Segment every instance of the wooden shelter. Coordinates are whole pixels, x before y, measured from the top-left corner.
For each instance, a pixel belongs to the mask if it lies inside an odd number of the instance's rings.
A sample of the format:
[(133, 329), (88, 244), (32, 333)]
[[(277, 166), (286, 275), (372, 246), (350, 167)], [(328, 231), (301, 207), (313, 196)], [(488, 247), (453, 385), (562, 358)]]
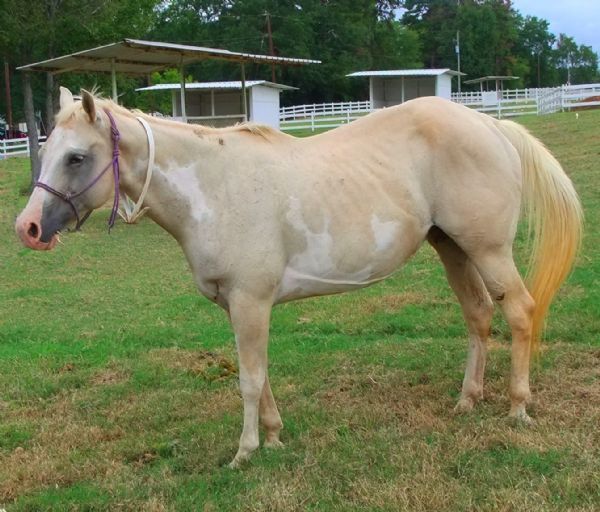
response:
[[(181, 77), (180, 90), (182, 110), (181, 115), (182, 120), (187, 121), (185, 94), (185, 66), (200, 61), (214, 59), (239, 63), (241, 70), (241, 82), (244, 93), (243, 97), (246, 98), (246, 88), (245, 67), (246, 63), (255, 63), (297, 66), (309, 64), (320, 64), (318, 60), (304, 59), (252, 54), (212, 48), (132, 39), (126, 39), (122, 41), (19, 67), (17, 69), (25, 72), (34, 71), (58, 74), (69, 72), (109, 72), (112, 76), (112, 97), (116, 102), (118, 97), (116, 77), (117, 73), (147, 76), (154, 72), (170, 68), (179, 68)], [(249, 106), (244, 101), (243, 112), (247, 119)]]

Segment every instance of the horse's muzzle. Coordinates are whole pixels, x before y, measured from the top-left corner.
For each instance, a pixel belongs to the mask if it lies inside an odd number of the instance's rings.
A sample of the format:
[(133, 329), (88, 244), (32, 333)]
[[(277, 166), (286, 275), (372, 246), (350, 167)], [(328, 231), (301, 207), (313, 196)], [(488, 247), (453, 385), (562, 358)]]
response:
[(15, 230), (21, 241), (27, 247), (36, 250), (49, 250), (53, 249), (58, 241), (58, 235), (54, 232), (49, 236), (42, 237), (42, 209), (40, 200), (37, 198), (30, 202), (17, 219), (15, 225)]

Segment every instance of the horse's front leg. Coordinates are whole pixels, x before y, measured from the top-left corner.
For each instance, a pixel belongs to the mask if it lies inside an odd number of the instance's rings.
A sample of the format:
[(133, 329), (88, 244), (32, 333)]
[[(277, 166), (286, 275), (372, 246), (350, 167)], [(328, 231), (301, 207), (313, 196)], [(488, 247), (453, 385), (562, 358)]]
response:
[(267, 380), (267, 351), (270, 316), (272, 305), (270, 301), (261, 300), (243, 292), (234, 292), (229, 298), (229, 313), (236, 340), (239, 362), (239, 369), (240, 387), (243, 400), (244, 416), (243, 428), (237, 454), (229, 466), (235, 468), (250, 457), (251, 453), (259, 446), (259, 406), (263, 393), (269, 393), (262, 398), (268, 402), (267, 409), (277, 411)]

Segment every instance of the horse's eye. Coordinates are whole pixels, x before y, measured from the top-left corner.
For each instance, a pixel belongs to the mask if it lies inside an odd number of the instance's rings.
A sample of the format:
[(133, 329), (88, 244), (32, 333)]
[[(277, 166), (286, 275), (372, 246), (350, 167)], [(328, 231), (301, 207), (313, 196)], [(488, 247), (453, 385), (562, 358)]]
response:
[(68, 163), (70, 165), (78, 165), (82, 163), (84, 159), (84, 155), (78, 154), (74, 154), (69, 156)]

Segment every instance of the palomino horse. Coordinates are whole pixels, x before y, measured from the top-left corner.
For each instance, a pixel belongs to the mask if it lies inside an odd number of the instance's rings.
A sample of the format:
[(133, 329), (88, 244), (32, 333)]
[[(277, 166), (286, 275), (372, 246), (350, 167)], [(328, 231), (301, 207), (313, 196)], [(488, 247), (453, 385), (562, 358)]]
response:
[[(582, 215), (576, 191), (561, 167), (543, 145), (516, 123), (500, 121), (439, 98), (422, 98), (378, 112), (329, 132), (302, 140), (251, 123), (218, 130), (139, 115), (152, 127), (148, 135), (131, 111), (82, 91), (82, 101), (75, 101), (69, 91), (63, 88), (56, 127), (43, 149), (41, 179), (15, 225), (23, 244), (37, 250), (53, 249), (59, 230), (105, 203), (119, 186), (132, 198), (139, 198), (150, 166), (153, 175), (144, 198), (150, 217), (176, 238), (185, 253), (200, 292), (227, 311), (236, 336), (244, 413), (242, 434), (232, 466), (240, 465), (259, 445), (259, 418), (266, 431), (265, 446), (279, 446), (282, 422), (269, 385), (267, 365), (267, 348), (271, 308), (277, 303), (360, 288), (384, 279), (406, 261), (426, 239), (440, 255), (449, 281), (462, 306), (469, 333), (469, 353), (457, 411), (468, 411), (482, 397), (486, 347), (495, 302), (500, 306), (512, 332), (512, 368), (510, 380), (510, 416), (528, 423), (529, 361), (552, 298), (570, 270), (580, 242)], [(512, 250), (522, 199), (528, 211), (534, 234), (529, 292), (513, 263)], [(109, 173), (113, 138), (120, 151), (120, 173)], [(151, 148), (155, 151), (154, 165), (149, 165)]]

